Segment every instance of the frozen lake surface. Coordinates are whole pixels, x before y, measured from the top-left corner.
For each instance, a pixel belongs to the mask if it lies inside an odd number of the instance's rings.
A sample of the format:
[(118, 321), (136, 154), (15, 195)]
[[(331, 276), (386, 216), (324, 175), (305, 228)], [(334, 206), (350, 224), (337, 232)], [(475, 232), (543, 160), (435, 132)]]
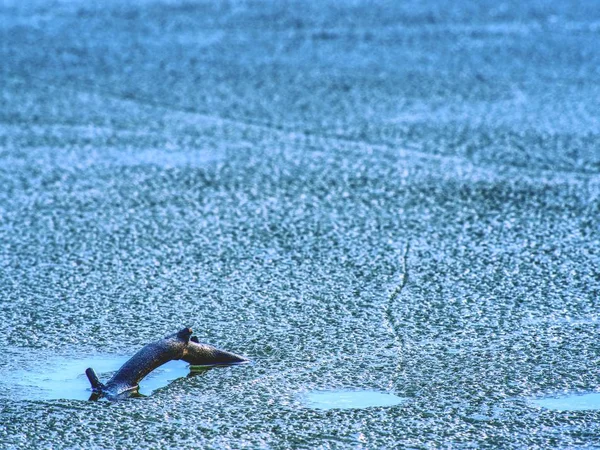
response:
[[(206, 1), (158, 0), (118, 1), (4, 0), (0, 8), (0, 448), (332, 448), (455, 447), (564, 448), (600, 446), (600, 410), (560, 398), (575, 392), (579, 400), (595, 402), (600, 382), (600, 105), (600, 2), (470, 2)], [(141, 387), (145, 397), (114, 403), (88, 401), (85, 366), (94, 365), (103, 380), (141, 346), (190, 325), (202, 341), (251, 358), (254, 363), (191, 373), (186, 364), (173, 363), (152, 374)]]

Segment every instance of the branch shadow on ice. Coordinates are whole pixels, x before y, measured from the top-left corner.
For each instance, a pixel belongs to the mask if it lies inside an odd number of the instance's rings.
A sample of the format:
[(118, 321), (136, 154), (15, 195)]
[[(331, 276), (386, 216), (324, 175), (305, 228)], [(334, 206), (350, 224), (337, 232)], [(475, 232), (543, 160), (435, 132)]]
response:
[(192, 328), (184, 328), (178, 332), (145, 346), (126, 362), (106, 383), (102, 383), (92, 368), (88, 368), (85, 373), (92, 387), (92, 394), (89, 400), (97, 400), (103, 398), (110, 400), (117, 400), (127, 398), (144, 396), (139, 391), (139, 382), (155, 369), (172, 360), (182, 360), (193, 366), (203, 366), (205, 370), (190, 372), (191, 376), (206, 372), (208, 368), (216, 366), (226, 366), (250, 362), (246, 358), (217, 348), (207, 344), (200, 343), (197, 337), (192, 336)]

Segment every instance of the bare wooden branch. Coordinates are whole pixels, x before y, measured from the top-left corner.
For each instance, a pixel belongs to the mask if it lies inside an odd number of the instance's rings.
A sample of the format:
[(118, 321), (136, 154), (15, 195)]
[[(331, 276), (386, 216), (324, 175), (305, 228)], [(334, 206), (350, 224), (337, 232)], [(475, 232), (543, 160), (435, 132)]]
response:
[(184, 328), (178, 332), (143, 347), (118, 370), (106, 384), (101, 383), (93, 369), (87, 368), (86, 374), (94, 392), (93, 398), (104, 397), (111, 399), (116, 399), (137, 392), (141, 380), (152, 371), (171, 360), (183, 360), (192, 365), (223, 365), (247, 362), (247, 359), (229, 352), (223, 351), (207, 344), (201, 344), (196, 337), (192, 337), (193, 331), (189, 328)]

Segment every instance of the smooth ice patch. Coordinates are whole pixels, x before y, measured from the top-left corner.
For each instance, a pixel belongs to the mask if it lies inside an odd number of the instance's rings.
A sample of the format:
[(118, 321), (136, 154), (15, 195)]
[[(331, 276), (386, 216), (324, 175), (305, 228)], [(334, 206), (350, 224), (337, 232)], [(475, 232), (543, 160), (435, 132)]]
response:
[(548, 397), (532, 400), (532, 403), (538, 406), (548, 409), (560, 411), (572, 411), (595, 410), (600, 410), (600, 393), (588, 393), (586, 394), (574, 394), (557, 397)]
[[(106, 382), (114, 372), (120, 368), (123, 363), (127, 361), (128, 357), (118, 356), (98, 356), (90, 358), (69, 360), (62, 358), (56, 358), (46, 361), (35, 370), (18, 370), (8, 373), (3, 373), (2, 387), (9, 396), (15, 399), (32, 400), (44, 400), (65, 399), (88, 400), (91, 394), (90, 384), (85, 375), (85, 368), (92, 367), (96, 371), (101, 381)], [(171, 361), (151, 372), (140, 384), (139, 393), (143, 395), (149, 395), (156, 390), (165, 386), (175, 379), (187, 376), (190, 372), (187, 363), (180, 361)]]
[(405, 399), (392, 394), (382, 392), (366, 390), (332, 390), (328, 391), (316, 391), (304, 394), (302, 400), (308, 407), (327, 410), (332, 409), (360, 409), (372, 407), (386, 407), (395, 406), (403, 403)]

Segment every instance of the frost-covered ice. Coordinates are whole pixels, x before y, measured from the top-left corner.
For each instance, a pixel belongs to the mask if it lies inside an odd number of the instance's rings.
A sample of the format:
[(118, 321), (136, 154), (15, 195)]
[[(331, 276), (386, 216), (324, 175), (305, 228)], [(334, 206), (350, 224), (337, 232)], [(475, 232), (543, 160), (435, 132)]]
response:
[[(426, 447), (568, 448), (600, 445), (600, 411), (561, 411), (535, 407), (530, 400), (560, 392), (598, 392), (600, 172), (599, 2), (481, 2), (195, 1), (9, 1), (0, 5), (0, 374), (0, 404), (0, 448), (155, 448)], [(20, 390), (21, 371), (53, 374), (54, 362), (83, 361), (95, 355), (123, 357), (182, 326), (191, 326), (203, 341), (252, 358), (253, 364), (176, 379), (145, 398), (107, 405), (63, 397), (49, 400), (36, 390)], [(407, 401), (397, 407), (319, 410), (298, 401), (299, 393), (342, 389), (393, 393)], [(402, 255), (410, 241), (408, 284), (397, 297), (390, 297), (402, 279)]]

